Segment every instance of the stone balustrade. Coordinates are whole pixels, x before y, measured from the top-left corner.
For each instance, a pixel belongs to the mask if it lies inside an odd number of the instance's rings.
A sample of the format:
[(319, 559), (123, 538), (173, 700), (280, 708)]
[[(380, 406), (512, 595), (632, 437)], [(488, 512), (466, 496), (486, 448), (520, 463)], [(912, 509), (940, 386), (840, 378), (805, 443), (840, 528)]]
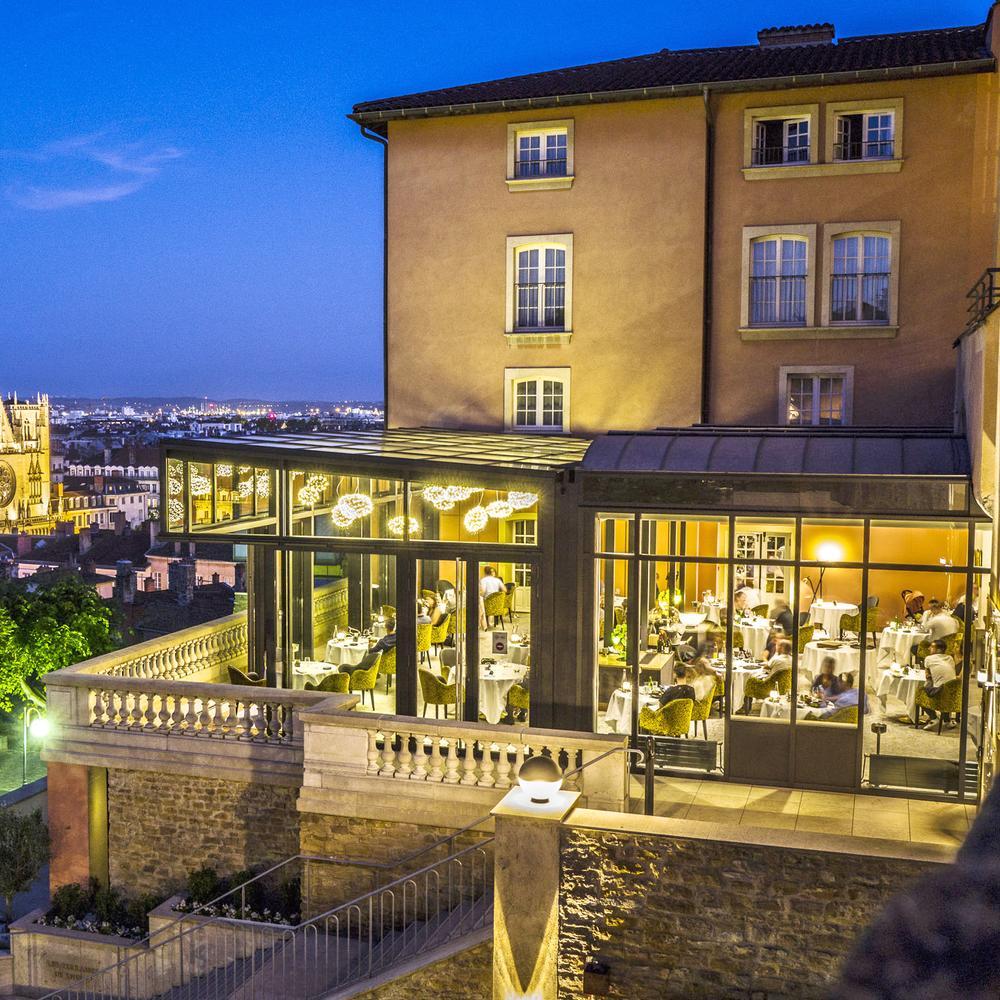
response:
[(214, 680), (228, 664), (246, 666), (248, 646), (247, 613), (243, 611), (236, 614), (143, 642), (93, 658), (67, 668), (59, 673), (105, 674), (125, 678), (142, 678), (162, 680), (181, 680), (211, 673)]
[[(448, 799), (471, 810), (491, 806), (514, 782), (523, 760), (539, 753), (552, 757), (566, 773), (588, 764), (583, 771), (569, 776), (564, 787), (580, 792), (592, 808), (623, 809), (628, 800), (628, 764), (625, 737), (441, 720), (431, 720), (345, 711), (349, 704), (329, 700), (319, 711), (307, 710), (301, 716), (305, 742), (303, 794), (308, 798), (317, 799), (357, 794), (369, 802), (428, 797), (438, 803)], [(605, 752), (618, 751), (598, 760)]]

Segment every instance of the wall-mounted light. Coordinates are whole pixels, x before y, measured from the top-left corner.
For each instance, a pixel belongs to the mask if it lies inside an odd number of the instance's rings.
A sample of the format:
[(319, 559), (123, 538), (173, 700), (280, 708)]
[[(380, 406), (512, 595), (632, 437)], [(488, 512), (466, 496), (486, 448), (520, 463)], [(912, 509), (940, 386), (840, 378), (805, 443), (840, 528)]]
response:
[(521, 766), (518, 773), (518, 782), (520, 787), (534, 804), (547, 804), (560, 791), (562, 783), (562, 773), (556, 762), (549, 757), (538, 754), (527, 759)]
[(827, 563), (838, 562), (843, 559), (843, 549), (838, 543), (831, 541), (819, 543), (816, 550), (816, 557), (818, 561)]

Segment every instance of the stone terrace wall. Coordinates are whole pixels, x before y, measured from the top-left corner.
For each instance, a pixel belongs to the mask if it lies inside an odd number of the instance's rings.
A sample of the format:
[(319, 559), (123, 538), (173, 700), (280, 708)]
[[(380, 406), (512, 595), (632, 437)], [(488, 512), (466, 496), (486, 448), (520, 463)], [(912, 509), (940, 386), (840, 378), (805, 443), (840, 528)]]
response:
[(366, 1000), (414, 1000), (420, 998), (432, 997), (436, 1000), (488, 1000), (493, 996), (492, 979), (492, 941), (488, 941), (433, 963), (395, 980), (358, 995)]
[(109, 861), (111, 884), (137, 891), (171, 892), (181, 889), (190, 871), (205, 866), (215, 867), (222, 876), (266, 865), (299, 853), (299, 823), (296, 808), (297, 788), (155, 772), (108, 769)]
[[(343, 816), (301, 813), (301, 854), (391, 864), (437, 842), (454, 832), (452, 828)], [(303, 880), (303, 912), (310, 917), (375, 889), (377, 876), (379, 886), (444, 858), (448, 855), (492, 834), (485, 824), (482, 831), (470, 831), (457, 837), (451, 849), (443, 847), (430, 851), (397, 870), (392, 868), (376, 871), (360, 866), (308, 862), (308, 877)]]
[(805, 1000), (823, 997), (858, 932), (894, 893), (935, 863), (719, 841), (564, 827), (561, 834), (559, 998), (581, 996), (584, 963), (598, 953), (610, 963), (610, 996), (627, 1000), (654, 998), (741, 1000), (751, 996)]

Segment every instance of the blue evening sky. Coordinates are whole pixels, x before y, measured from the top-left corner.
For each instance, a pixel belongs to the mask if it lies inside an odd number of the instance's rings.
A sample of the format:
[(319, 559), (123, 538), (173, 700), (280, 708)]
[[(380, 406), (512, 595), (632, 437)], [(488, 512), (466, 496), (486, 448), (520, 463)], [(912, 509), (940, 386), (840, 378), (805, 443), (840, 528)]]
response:
[(977, 23), (987, 14), (986, 2), (920, 0), (748, 3), (730, 1), (626, 4), (563, 0), (525, 5), (447, 2), (134, 2), (5, 0), (0, 9), (0, 389), (88, 395), (153, 394), (376, 399), (381, 397), (381, 151), (343, 117), (355, 101), (657, 50), (754, 42), (758, 27), (833, 19), (839, 36)]

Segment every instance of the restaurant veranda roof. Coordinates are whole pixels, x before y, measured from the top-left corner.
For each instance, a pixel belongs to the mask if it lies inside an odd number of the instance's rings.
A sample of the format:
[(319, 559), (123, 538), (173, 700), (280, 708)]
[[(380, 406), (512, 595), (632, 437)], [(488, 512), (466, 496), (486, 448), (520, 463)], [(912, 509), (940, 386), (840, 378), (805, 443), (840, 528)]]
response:
[(327, 433), (239, 436), (177, 442), (176, 449), (187, 451), (189, 447), (217, 454), (252, 451), (278, 459), (327, 463), (338, 459), (391, 468), (418, 465), (465, 466), (496, 470), (517, 470), (523, 472), (551, 473), (578, 464), (584, 456), (591, 441), (580, 437), (500, 434), (427, 428), (345, 431)]

